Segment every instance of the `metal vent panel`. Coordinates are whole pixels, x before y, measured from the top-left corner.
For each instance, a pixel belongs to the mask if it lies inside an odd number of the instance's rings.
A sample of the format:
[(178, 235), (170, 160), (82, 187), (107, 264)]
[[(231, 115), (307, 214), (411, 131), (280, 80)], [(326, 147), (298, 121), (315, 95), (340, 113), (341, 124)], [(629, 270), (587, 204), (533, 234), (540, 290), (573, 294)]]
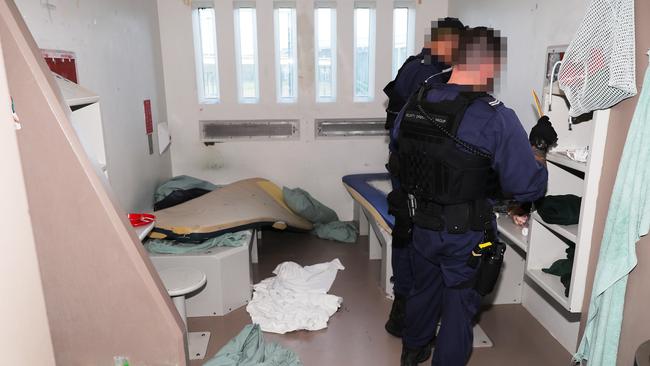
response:
[(220, 142), (232, 140), (257, 140), (280, 139), (297, 139), (299, 136), (299, 120), (261, 120), (219, 121), (213, 120), (211, 121), (200, 121), (200, 134), (202, 142)]
[(364, 119), (320, 119), (316, 120), (316, 137), (346, 137), (369, 136), (387, 136), (388, 132), (385, 128), (385, 118), (368, 118)]

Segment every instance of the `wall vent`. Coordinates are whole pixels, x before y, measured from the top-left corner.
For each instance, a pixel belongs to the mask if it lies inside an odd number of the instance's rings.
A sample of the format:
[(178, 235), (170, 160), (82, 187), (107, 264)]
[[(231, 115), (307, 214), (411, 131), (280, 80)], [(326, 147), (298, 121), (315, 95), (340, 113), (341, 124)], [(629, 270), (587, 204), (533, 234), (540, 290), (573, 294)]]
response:
[(244, 120), (232, 121), (214, 120), (206, 121), (204, 120), (200, 122), (200, 137), (202, 142), (207, 143), (222, 142), (236, 140), (261, 140), (284, 139), (297, 139), (299, 136), (299, 120)]
[(347, 137), (370, 136), (384, 136), (388, 135), (388, 131), (384, 128), (385, 122), (385, 118), (365, 118), (361, 119), (316, 119), (316, 137)]

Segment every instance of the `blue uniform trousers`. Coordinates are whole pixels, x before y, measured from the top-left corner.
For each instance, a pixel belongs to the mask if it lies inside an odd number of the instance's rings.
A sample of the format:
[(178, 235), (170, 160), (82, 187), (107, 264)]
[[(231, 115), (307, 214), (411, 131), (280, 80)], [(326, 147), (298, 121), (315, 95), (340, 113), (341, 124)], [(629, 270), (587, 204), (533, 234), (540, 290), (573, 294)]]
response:
[(396, 296), (408, 296), (412, 287), (413, 281), (413, 276), (411, 266), (410, 247), (404, 247), (402, 248), (392, 247), (392, 256), (391, 261), (393, 272), (393, 291)]
[(408, 295), (403, 343), (410, 348), (418, 348), (427, 344), (435, 337), (438, 321), (441, 325), (432, 358), (432, 366), (465, 366), (472, 351), (474, 319), (478, 312), (482, 297), (472, 288), (457, 287), (474, 277), (476, 270), (468, 266), (467, 262), (472, 250), (483, 238), (483, 232), (469, 232), (465, 234), (451, 234), (423, 229), (416, 226), (413, 233), (413, 240), (410, 252), (411, 265), (413, 276), (413, 286)]

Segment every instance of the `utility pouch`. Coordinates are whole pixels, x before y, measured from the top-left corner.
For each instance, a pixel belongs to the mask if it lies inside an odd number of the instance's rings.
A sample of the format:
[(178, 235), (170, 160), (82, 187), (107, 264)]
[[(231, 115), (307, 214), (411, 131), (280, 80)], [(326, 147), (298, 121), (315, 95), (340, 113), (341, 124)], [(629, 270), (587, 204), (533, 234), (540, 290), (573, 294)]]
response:
[(413, 222), (420, 227), (435, 231), (442, 231), (445, 227), (445, 221), (443, 218), (443, 210), (441, 206), (431, 202), (422, 201), (418, 201), (414, 216), (413, 217)]
[(482, 243), (477, 246), (479, 253), (476, 253), (477, 249), (474, 250), (467, 264), (475, 268), (478, 266), (474, 285), (474, 289), (482, 296), (488, 295), (493, 291), (499, 277), (503, 262), (506, 245), (503, 243), (495, 241), (494, 243), (490, 242)]
[(400, 172), (400, 168), (399, 155), (396, 153), (390, 153), (388, 163), (386, 167), (390, 175), (394, 177), (399, 177)]
[(425, 214), (420, 211), (418, 211), (413, 218), (413, 222), (420, 227), (430, 230), (437, 231), (442, 231), (445, 226), (444, 218), (443, 220), (442, 216), (430, 215)]
[(392, 241), (391, 246), (397, 248), (406, 248), (411, 241), (412, 237), (412, 223), (409, 217), (397, 216), (395, 218), (395, 223), (392, 230)]
[(470, 219), (471, 209), (470, 205), (466, 203), (451, 205), (444, 206), (444, 216), (445, 218), (447, 231), (452, 234), (461, 234), (467, 232), (469, 228), (470, 224)]
[(397, 188), (389, 193), (387, 197), (389, 208), (389, 213), (395, 217), (395, 223), (392, 232), (392, 247), (402, 248), (407, 246), (411, 241), (413, 223), (409, 215), (408, 202), (407, 194)]

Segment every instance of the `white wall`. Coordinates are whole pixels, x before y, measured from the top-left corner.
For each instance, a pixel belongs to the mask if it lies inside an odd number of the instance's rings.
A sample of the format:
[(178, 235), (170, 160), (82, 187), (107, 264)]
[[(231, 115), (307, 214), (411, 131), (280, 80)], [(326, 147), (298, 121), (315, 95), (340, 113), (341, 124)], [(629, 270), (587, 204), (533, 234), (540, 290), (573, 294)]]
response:
[[(59, 49), (76, 52), (78, 79), (81, 85), (99, 94), (101, 103), (108, 168), (112, 187), (120, 202), (127, 211), (149, 210), (153, 205), (153, 192), (158, 183), (171, 176), (171, 165), (169, 151), (161, 156), (154, 144), (154, 155), (149, 155), (144, 125), (143, 99), (151, 99), (154, 123), (166, 120), (166, 112), (160, 53), (158, 22), (155, 0), (107, 0), (51, 0), (47, 1), (15, 0), (39, 47), (47, 49)], [(49, 9), (45, 3), (53, 4)]]
[[(391, 78), (392, 20), (392, 1), (379, 0), (377, 4), (377, 40), (375, 101), (371, 103), (352, 103), (353, 1), (338, 1), (337, 14), (338, 38), (338, 102), (329, 104), (314, 103), (313, 9), (311, 1), (297, 1), (297, 12), (299, 41), (299, 102), (292, 105), (277, 105), (275, 95), (272, 1), (257, 1), (261, 102), (256, 105), (242, 105), (237, 102), (234, 55), (234, 33), (232, 1), (216, 1), (220, 80), (222, 103), (214, 105), (202, 105), (198, 104), (192, 36), (191, 8), (179, 0), (158, 0), (164, 74), (167, 99), (167, 109), (172, 137), (172, 164), (174, 174), (188, 174), (219, 183), (225, 183), (254, 176), (269, 178), (280, 185), (303, 187), (338, 212), (342, 219), (352, 219), (352, 201), (341, 184), (341, 177), (346, 174), (383, 171), (387, 153), (386, 138), (353, 138), (338, 140), (314, 140), (314, 118), (367, 117), (385, 117), (383, 87)], [(199, 140), (199, 120), (257, 119), (258, 118), (283, 118), (300, 119), (301, 137), (296, 141), (229, 142), (206, 148)], [(447, 15), (447, 2), (443, 0), (424, 0), (417, 7), (415, 48), (420, 49), (431, 20)]]
[(540, 97), (544, 80), (545, 63), (544, 59), (547, 46), (568, 44), (584, 16), (587, 0), (564, 1), (560, 0), (517, 0), (494, 0), (490, 1), (472, 0), (449, 0), (449, 14), (462, 20), (468, 26), (488, 26), (500, 30), (502, 35), (507, 37), (507, 63), (505, 76), (500, 84), (501, 88), (495, 95), (511, 108), (515, 110), (526, 129), (530, 130), (537, 120), (537, 116), (533, 106), (531, 91), (534, 87)]

